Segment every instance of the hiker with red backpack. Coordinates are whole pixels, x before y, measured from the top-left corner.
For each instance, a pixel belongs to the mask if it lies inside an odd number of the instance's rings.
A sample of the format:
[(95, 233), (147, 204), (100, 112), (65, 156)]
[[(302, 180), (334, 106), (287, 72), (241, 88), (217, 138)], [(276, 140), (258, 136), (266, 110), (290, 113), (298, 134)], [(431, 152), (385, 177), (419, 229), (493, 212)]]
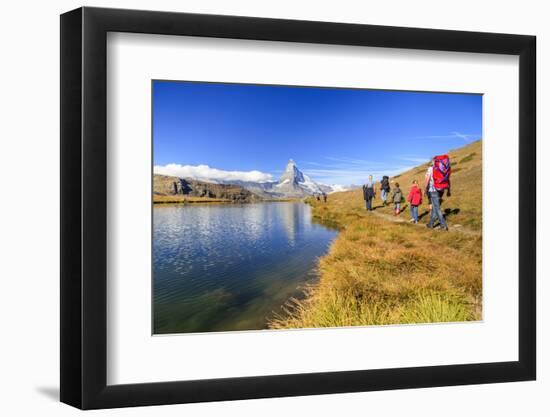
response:
[(410, 207), (411, 221), (416, 224), (418, 223), (418, 206), (422, 204), (422, 193), (418, 185), (417, 180), (413, 180), (412, 185), (410, 189), (407, 198), (408, 203), (409, 201)]
[(444, 193), (446, 189), (448, 198), (451, 195), (450, 188), (451, 164), (448, 155), (441, 155), (433, 157), (433, 163), (427, 170), (425, 178), (425, 187), (432, 206), (430, 222), (426, 226), (429, 228), (433, 228), (436, 220), (439, 220), (440, 228), (444, 230), (448, 230), (448, 226), (441, 210), (441, 202)]

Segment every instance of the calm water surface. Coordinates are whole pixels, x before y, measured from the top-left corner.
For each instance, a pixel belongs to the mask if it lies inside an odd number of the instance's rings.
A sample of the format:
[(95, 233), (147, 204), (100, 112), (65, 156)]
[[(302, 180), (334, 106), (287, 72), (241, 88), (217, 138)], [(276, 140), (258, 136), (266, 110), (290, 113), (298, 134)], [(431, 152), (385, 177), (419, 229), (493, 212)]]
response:
[(324, 255), (337, 232), (312, 222), (310, 206), (302, 203), (276, 202), (241, 205), (154, 206), (153, 268), (154, 278), (154, 334), (173, 333), (265, 329), (267, 320), (291, 297), (301, 295), (304, 283), (315, 279), (315, 269), (319, 256)]

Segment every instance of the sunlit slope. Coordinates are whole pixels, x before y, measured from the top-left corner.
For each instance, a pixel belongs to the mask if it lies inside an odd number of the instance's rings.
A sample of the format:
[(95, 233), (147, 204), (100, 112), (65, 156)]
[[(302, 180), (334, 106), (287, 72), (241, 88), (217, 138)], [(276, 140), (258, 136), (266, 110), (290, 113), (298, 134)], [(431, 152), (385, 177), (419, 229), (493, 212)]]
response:
[[(449, 152), (452, 165), (451, 197), (444, 197), (442, 206), (450, 226), (459, 225), (472, 230), (480, 230), (482, 223), (482, 145), (481, 141), (477, 141), (464, 147)], [(361, 188), (353, 191), (334, 193), (329, 196), (330, 204), (326, 209), (331, 209), (323, 217), (334, 217), (347, 216), (356, 209), (364, 209), (365, 204)], [(423, 164), (391, 178), (391, 188), (395, 187), (395, 182), (399, 183), (405, 198), (414, 179), (418, 181), (420, 187), (423, 187), (424, 177), (428, 164)], [(381, 184), (377, 183), (377, 194), (373, 204), (378, 213), (393, 214), (393, 205), (383, 208), (381, 204), (379, 188)], [(423, 203), (418, 209), (421, 216), (421, 222), (426, 223), (429, 219), (427, 200), (424, 194)], [(400, 216), (408, 217), (408, 205)], [(317, 214), (320, 215), (325, 209), (321, 206)]]
[[(482, 207), (481, 142), (476, 142), (464, 147), (450, 152), (453, 170), (452, 179), (452, 196), (444, 200), (443, 207), (447, 212), (450, 231), (430, 230), (422, 225), (391, 221), (392, 208), (382, 208), (378, 194), (374, 213), (366, 212), (361, 190), (331, 194), (327, 203), (310, 200), (314, 215), (320, 222), (338, 227), (342, 230), (332, 245), (328, 254), (320, 259), (319, 268), (320, 280), (306, 291), (304, 300), (292, 300), (287, 304), (287, 315), (276, 317), (271, 323), (272, 328), (328, 327), (362, 325), (467, 321), (481, 320), (482, 280), (482, 260), (481, 213)], [(392, 186), (398, 181), (405, 195), (413, 179), (422, 183), (427, 165), (422, 165), (392, 178)], [(427, 203), (420, 207), (420, 214), (427, 213)], [(408, 219), (408, 208), (400, 215)], [(429, 219), (427, 214), (420, 220), (425, 223)]]

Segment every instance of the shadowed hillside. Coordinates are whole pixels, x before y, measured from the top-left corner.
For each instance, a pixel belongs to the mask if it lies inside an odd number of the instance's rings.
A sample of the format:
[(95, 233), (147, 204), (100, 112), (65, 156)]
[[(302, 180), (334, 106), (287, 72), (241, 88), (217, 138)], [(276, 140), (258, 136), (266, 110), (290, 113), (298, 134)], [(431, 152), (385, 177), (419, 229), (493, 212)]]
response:
[[(446, 210), (450, 231), (430, 230), (423, 226), (395, 220), (391, 207), (382, 207), (377, 191), (374, 212), (366, 212), (361, 190), (330, 194), (327, 204), (310, 199), (315, 218), (320, 222), (340, 228), (341, 232), (332, 245), (328, 254), (319, 260), (319, 282), (309, 287), (304, 300), (291, 300), (286, 307), (286, 316), (276, 316), (269, 325), (273, 328), (293, 328), (468, 321), (481, 320), (482, 280), (482, 239), (481, 235), (482, 191), (482, 145), (479, 141), (449, 152), (452, 164), (452, 196), (444, 199), (442, 209)], [(413, 178), (417, 179), (422, 186), (427, 164), (412, 169), (392, 178), (392, 188), (398, 181), (406, 197)], [(421, 215), (428, 211), (426, 202), (418, 209)], [(399, 217), (409, 220), (408, 206)], [(420, 222), (427, 223), (429, 214), (425, 214)]]

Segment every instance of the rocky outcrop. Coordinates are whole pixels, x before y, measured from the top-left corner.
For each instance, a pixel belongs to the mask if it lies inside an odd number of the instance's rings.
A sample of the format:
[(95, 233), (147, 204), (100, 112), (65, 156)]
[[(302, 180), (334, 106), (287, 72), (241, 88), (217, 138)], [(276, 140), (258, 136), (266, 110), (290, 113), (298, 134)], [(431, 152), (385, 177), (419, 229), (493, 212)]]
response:
[(153, 183), (153, 193), (157, 195), (169, 196), (174, 195), (182, 195), (192, 197), (197, 197), (228, 200), (237, 203), (247, 203), (261, 201), (261, 197), (238, 185), (220, 184), (210, 183), (191, 179), (187, 179), (169, 176), (154, 174)]

